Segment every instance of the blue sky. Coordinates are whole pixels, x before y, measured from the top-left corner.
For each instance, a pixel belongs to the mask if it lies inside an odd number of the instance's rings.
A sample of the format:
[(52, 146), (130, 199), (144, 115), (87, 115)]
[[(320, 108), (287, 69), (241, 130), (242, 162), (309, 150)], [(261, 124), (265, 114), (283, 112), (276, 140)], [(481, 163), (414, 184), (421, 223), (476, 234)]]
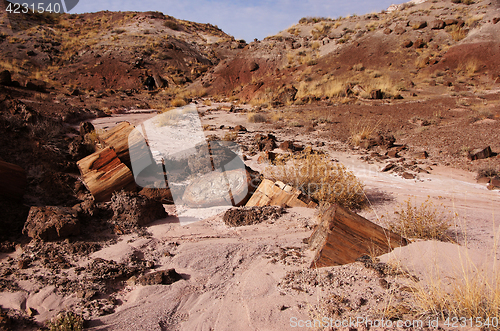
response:
[(298, 22), (300, 18), (308, 16), (317, 16), (334, 18), (354, 14), (360, 15), (385, 9), (397, 0), (305, 0), (280, 0), (272, 1), (266, 0), (246, 1), (238, 0), (234, 1), (224, 0), (154, 0), (142, 1), (120, 0), (108, 0), (90, 1), (80, 0), (79, 4), (70, 12), (75, 13), (94, 12), (103, 10), (118, 11), (158, 11), (177, 18), (202, 23), (210, 23), (216, 25), (224, 31), (238, 39), (244, 39), (249, 42), (256, 38), (260, 40), (267, 36), (273, 35), (285, 29)]

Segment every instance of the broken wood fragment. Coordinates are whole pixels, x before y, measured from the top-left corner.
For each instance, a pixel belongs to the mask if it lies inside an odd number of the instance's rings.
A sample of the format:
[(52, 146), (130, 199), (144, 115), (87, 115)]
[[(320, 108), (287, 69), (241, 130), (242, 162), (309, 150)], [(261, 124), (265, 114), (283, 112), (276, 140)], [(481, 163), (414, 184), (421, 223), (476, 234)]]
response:
[(404, 238), (377, 225), (351, 211), (337, 205), (333, 205), (324, 209), (319, 218), (320, 222), (310, 237), (308, 241), (310, 249), (316, 252), (310, 267), (313, 268), (341, 265), (355, 262), (359, 258), (364, 255), (376, 256), (390, 252), (394, 248), (407, 245), (408, 241)]

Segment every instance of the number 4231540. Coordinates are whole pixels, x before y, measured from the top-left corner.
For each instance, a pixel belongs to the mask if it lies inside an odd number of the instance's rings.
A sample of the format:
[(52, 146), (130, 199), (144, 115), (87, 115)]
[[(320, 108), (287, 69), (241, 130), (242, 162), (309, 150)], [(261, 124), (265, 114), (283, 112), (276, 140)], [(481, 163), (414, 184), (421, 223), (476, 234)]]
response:
[(42, 13), (46, 12), (51, 13), (61, 13), (62, 11), (61, 5), (57, 2), (53, 4), (51, 3), (46, 4), (42, 3), (38, 3), (35, 7), (35, 3), (29, 4), (25, 3), (19, 4), (21, 3), (10, 3), (10, 1), (5, 11), (12, 14), (27, 14), (30, 10), (34, 13)]

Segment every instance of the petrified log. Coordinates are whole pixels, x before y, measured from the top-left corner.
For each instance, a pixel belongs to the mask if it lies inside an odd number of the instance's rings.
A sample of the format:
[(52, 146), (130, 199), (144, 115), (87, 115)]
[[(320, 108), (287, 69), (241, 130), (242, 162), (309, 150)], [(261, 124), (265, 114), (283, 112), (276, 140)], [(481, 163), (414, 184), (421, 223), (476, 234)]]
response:
[(472, 160), (485, 159), (490, 157), (493, 156), (492, 150), (491, 150), (490, 146), (485, 147), (487, 148), (480, 149), (482, 148), (472, 150), (469, 154), (468, 156), (470, 160)]
[(120, 160), (125, 164), (130, 165), (129, 145), (128, 141), (129, 135), (134, 129), (134, 126), (127, 122), (122, 122), (114, 127), (103, 133), (99, 134), (99, 139), (105, 147), (112, 147)]
[(0, 196), (11, 199), (22, 199), (24, 194), (27, 183), (26, 178), (26, 174), (23, 168), (19, 166), (9, 163), (0, 160)]
[(305, 207), (314, 208), (318, 205), (299, 190), (294, 188), (279, 181), (275, 183), (268, 179), (264, 179), (246, 205), (247, 207), (260, 206), (281, 206), (285, 205), (291, 207)]
[(364, 255), (380, 255), (388, 252), (397, 247), (407, 245), (408, 241), (404, 238), (381, 227), (354, 213), (337, 205), (332, 205), (319, 215), (320, 222), (308, 240), (311, 249), (315, 251), (315, 255), (310, 267), (315, 268), (347, 264), (352, 262)]
[(82, 175), (83, 182), (87, 188), (93, 195), (96, 201), (108, 201), (111, 197), (113, 192), (118, 191), (122, 189), (131, 191), (136, 189), (136, 185), (132, 173), (126, 165), (122, 163), (113, 149), (109, 147), (96, 152), (77, 162), (77, 165)]

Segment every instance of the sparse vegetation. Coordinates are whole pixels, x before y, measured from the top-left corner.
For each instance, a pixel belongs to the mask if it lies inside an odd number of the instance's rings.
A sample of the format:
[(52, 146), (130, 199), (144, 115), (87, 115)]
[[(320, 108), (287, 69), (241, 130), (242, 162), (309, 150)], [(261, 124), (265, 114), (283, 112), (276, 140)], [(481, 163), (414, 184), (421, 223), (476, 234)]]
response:
[(264, 123), (268, 121), (268, 119), (266, 115), (261, 113), (248, 113), (247, 118), (248, 122), (253, 123)]
[(355, 146), (359, 146), (362, 140), (368, 139), (372, 137), (376, 132), (380, 123), (374, 123), (364, 121), (360, 121), (355, 124), (351, 123), (350, 134), (350, 139), (351, 143)]
[(298, 189), (317, 200), (331, 203), (335, 203), (351, 209), (358, 209), (364, 206), (366, 201), (363, 189), (364, 186), (358, 178), (342, 164), (332, 162), (327, 155), (313, 152), (310, 149), (303, 152), (281, 160), (276, 161), (276, 166), (266, 169), (265, 175), (275, 181), (281, 181)]
[(467, 30), (457, 25), (451, 25), (453, 26), (446, 27), (446, 30), (451, 36), (454, 41), (459, 41), (463, 39), (467, 36), (468, 32)]
[(404, 237), (409, 238), (414, 238), (432, 240), (439, 240), (446, 241), (450, 239), (447, 233), (451, 225), (450, 220), (451, 216), (443, 210), (438, 209), (429, 198), (418, 206), (410, 198), (400, 205), (400, 209), (394, 212), (396, 216), (387, 220), (388, 229)]
[(48, 331), (80, 331), (84, 329), (83, 325), (84, 321), (82, 317), (71, 312), (64, 312), (59, 314), (56, 318), (47, 323)]

